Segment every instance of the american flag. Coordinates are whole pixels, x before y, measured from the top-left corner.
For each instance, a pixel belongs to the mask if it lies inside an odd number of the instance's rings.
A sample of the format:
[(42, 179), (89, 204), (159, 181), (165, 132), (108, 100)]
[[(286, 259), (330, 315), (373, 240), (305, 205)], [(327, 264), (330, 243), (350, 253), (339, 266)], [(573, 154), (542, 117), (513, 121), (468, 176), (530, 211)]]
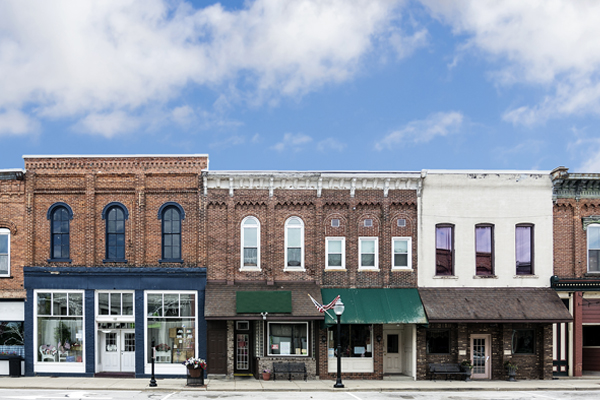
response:
[[(309, 294), (308, 295), (315, 306), (320, 313), (328, 312), (327, 311), (328, 310), (333, 309), (334, 306), (338, 299), (340, 299), (340, 295), (339, 295), (335, 298), (328, 304), (327, 305), (323, 305), (318, 302)], [(332, 316), (328, 313), (326, 314), (330, 315), (330, 317)]]

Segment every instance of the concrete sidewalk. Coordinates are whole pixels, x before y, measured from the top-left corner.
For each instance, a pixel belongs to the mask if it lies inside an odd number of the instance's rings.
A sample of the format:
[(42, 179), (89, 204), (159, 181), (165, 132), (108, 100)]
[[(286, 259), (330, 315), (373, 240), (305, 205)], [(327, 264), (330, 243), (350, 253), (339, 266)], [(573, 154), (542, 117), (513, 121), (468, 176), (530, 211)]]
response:
[(71, 390), (125, 390), (148, 391), (241, 391), (245, 392), (260, 391), (367, 391), (371, 392), (410, 391), (521, 391), (547, 390), (558, 391), (589, 390), (600, 390), (600, 378), (570, 379), (523, 381), (512, 382), (502, 381), (473, 381), (469, 382), (459, 381), (414, 381), (409, 379), (371, 380), (344, 380), (345, 389), (333, 389), (334, 381), (330, 380), (289, 381), (285, 380), (269, 381), (257, 380), (253, 378), (212, 378), (205, 381), (207, 387), (186, 387), (186, 379), (157, 379), (158, 386), (154, 388), (149, 387), (149, 379), (101, 378), (35, 377), (0, 377), (0, 389), (48, 389)]

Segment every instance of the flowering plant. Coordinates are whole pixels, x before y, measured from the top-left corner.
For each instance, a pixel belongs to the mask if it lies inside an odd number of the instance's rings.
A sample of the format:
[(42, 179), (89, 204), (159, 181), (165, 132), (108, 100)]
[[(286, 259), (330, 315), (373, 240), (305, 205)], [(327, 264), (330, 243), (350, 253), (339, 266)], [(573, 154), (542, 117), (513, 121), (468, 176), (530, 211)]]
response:
[(267, 368), (266, 367), (263, 371), (263, 373), (270, 374), (271, 372), (271, 370)]
[(192, 368), (196, 369), (197, 368), (206, 369), (206, 360), (205, 360), (201, 358), (190, 357), (184, 362), (182, 363), (188, 368)]
[(0, 352), (0, 355), (5, 356), (16, 356), (20, 355), (18, 353), (13, 351), (14, 352), (10, 352), (2, 351), (4, 352)]
[(162, 343), (158, 344), (156, 347), (157, 352), (158, 351), (167, 351), (171, 350), (171, 348), (168, 344)]

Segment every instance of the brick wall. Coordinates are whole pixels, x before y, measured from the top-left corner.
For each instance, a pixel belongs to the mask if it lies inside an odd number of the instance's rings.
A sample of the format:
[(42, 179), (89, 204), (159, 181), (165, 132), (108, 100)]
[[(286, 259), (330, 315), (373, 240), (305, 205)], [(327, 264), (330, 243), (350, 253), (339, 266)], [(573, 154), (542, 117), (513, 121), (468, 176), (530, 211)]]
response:
[(0, 298), (5, 299), (25, 299), (26, 293), (23, 287), (23, 267), (25, 264), (25, 250), (27, 242), (27, 232), (24, 219), (26, 206), (25, 187), (25, 183), (23, 180), (11, 179), (6, 180), (0, 180), (0, 228), (5, 228), (10, 230), (10, 277), (0, 277)]

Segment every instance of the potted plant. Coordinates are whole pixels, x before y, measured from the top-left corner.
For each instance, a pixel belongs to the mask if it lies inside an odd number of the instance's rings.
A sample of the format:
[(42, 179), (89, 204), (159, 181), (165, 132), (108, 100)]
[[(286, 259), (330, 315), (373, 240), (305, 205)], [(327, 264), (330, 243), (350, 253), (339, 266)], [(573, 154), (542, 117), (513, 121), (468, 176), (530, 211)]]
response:
[(507, 369), (509, 378), (508, 381), (515, 382), (516, 372), (518, 368), (518, 366), (509, 360), (508, 360), (504, 362), (504, 367)]
[(71, 329), (64, 322), (60, 321), (59, 321), (58, 325), (55, 327), (54, 332), (54, 337), (56, 341), (56, 343), (60, 343), (71, 342)]
[(262, 373), (263, 380), (267, 381), (270, 380), (271, 374), (271, 370), (267, 368), (265, 368)]
[(460, 365), (461, 365), (461, 369), (464, 373), (465, 371), (465, 381), (470, 381), (473, 366), (470, 361), (471, 360), (463, 360)]
[[(199, 384), (204, 386), (204, 371), (206, 368), (206, 362), (203, 358), (189, 357), (185, 362), (181, 363), (186, 366), (189, 374), (189, 377), (199, 379)], [(188, 380), (188, 385), (190, 384)]]

